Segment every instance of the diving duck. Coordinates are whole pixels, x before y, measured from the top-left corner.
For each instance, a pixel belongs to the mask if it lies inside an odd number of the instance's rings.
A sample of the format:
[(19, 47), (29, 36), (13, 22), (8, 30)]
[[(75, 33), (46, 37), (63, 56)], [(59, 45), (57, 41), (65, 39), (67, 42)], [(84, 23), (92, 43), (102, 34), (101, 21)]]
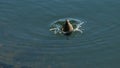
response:
[(73, 30), (73, 27), (69, 20), (67, 19), (65, 23), (62, 27), (62, 31), (64, 35), (68, 36), (72, 34)]

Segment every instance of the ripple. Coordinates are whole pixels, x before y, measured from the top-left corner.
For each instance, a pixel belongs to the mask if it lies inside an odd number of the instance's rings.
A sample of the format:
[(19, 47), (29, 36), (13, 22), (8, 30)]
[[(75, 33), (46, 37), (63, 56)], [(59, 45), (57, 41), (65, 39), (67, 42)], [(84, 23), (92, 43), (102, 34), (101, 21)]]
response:
[[(71, 23), (73, 26), (74, 31), (73, 32), (75, 36), (77, 34), (76, 32), (83, 33), (82, 29), (83, 31), (82, 26), (82, 25), (85, 21), (77, 19), (72, 18), (62, 18), (64, 19), (60, 19), (58, 20), (53, 22), (50, 26), (50, 31), (54, 33), (55, 34), (62, 34), (62, 29), (61, 31), (62, 26), (65, 22), (66, 19), (69, 19)], [(75, 34), (75, 33), (76, 33), (76, 34)]]
[[(96, 62), (99, 63), (103, 63), (105, 59), (106, 61), (110, 60), (119, 59), (119, 49), (120, 51), (119, 44), (120, 44), (119, 39), (120, 38), (119, 33), (120, 33), (119, 29), (119, 19), (114, 19), (114, 17), (108, 17), (111, 16), (105, 13), (101, 14), (100, 15), (96, 12), (98, 16), (99, 17), (95, 18), (95, 13), (91, 14), (89, 12), (89, 15), (84, 13), (82, 16), (86, 15), (87, 22), (84, 20), (77, 18), (65, 18), (54, 21), (50, 24), (51, 19), (53, 20), (56, 18), (64, 17), (69, 15), (78, 16), (80, 16), (75, 14), (80, 14), (79, 10), (77, 5), (72, 5), (73, 0), (70, 3), (66, 1), (66, 2), (58, 0), (50, 1), (37, 1), (39, 0), (32, 1), (34, 0), (26, 1), (17, 1), (13, 0), (16, 2), (10, 1), (6, 1), (0, 2), (0, 33), (0, 66), (5, 67), (12, 67), (10, 68), (17, 67), (28, 68), (32, 67), (34, 68), (38, 66), (42, 66), (45, 68), (46, 65), (54, 65), (50, 67), (56, 67), (63, 63), (68, 64), (66, 65), (70, 67), (75, 61), (78, 65), (76, 66), (84, 64), (86, 67), (89, 63), (93, 62), (93, 66)], [(79, 24), (83, 22), (85, 23), (78, 27), (82, 27), (79, 29), (84, 29), (82, 35), (81, 32), (74, 32), (70, 38), (70, 40), (66, 40), (66, 39), (63, 35), (59, 34), (54, 34), (54, 32), (49, 32), (48, 30), (50, 26), (50, 29), (54, 27), (52, 26), (56, 24), (58, 25), (62, 25), (65, 20), (66, 19), (71, 19), (69, 20), (75, 23), (71, 23), (74, 25), (74, 29), (76, 28), (78, 24)], [(77, 11), (77, 13), (73, 13), (72, 11), (65, 13), (66, 10), (71, 9), (71, 5), (72, 6), (72, 10)], [(91, 12), (94, 12), (94, 9), (82, 8), (82, 11), (85, 11), (86, 9)], [(63, 10), (63, 13), (57, 11)], [(62, 4), (67, 4), (65, 9), (64, 7), (66, 6)], [(56, 6), (56, 3), (60, 5)], [(75, 66), (77, 65), (73, 65), (73, 67)], [(61, 68), (63, 68), (62, 65)]]

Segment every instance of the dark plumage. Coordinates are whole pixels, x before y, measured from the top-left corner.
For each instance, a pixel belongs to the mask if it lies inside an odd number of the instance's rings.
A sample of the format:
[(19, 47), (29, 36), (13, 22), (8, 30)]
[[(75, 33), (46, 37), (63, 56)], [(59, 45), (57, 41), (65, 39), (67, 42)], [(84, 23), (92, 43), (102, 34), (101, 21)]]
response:
[(71, 34), (73, 31), (73, 27), (69, 20), (66, 20), (66, 21), (62, 28), (63, 34), (67, 36), (71, 35)]

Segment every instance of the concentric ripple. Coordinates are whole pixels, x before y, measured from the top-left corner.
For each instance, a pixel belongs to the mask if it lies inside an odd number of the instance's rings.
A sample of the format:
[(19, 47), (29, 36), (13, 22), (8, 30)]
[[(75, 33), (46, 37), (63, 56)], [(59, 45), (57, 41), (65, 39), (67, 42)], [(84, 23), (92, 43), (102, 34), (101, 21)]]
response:
[(83, 32), (82, 23), (83, 25), (86, 21), (81, 20), (72, 18), (62, 18), (64, 19), (60, 19), (53, 22), (50, 26), (50, 31), (54, 33), (55, 34), (62, 34), (62, 30), (61, 29), (66, 20), (66, 19), (70, 20), (70, 22), (73, 26), (73, 32), (75, 36), (77, 33), (82, 34)]
[[(96, 67), (103, 68), (112, 68), (119, 67), (119, 65), (120, 61), (117, 59), (120, 59), (120, 41), (119, 43), (120, 35), (120, 21), (120, 17), (119, 13), (120, 11), (119, 6), (120, 6), (119, 2), (112, 0), (104, 0), (106, 1), (101, 0), (97, 1), (93, 0), (94, 1), (86, 0), (50, 0), (52, 1), (44, 0), (0, 0), (0, 68), (98, 68)], [(74, 27), (74, 31), (70, 40), (66, 40), (64, 36), (61, 34), (61, 30), (60, 29), (62, 25), (65, 21), (67, 19), (69, 19)], [(79, 17), (83, 19), (76, 18), (74, 17)], [(70, 18), (64, 18), (66, 17), (72, 17)], [(88, 22), (86, 23), (85, 19)], [(59, 19), (62, 18), (64, 19)], [(50, 29), (51, 31), (48, 30)]]

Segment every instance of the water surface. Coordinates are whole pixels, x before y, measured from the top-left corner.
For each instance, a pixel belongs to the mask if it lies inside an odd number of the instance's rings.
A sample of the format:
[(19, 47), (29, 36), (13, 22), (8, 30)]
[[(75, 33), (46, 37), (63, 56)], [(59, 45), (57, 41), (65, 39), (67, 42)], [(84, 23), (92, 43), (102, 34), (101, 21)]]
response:
[[(120, 37), (120, 20), (120, 16), (119, 11), (120, 13), (119, 5), (120, 7), (120, 1), (118, 0), (50, 0), (52, 1), (46, 0), (1, 0), (0, 3), (0, 67), (7, 68), (60, 68), (119, 68), (120, 66), (120, 45), (120, 41), (119, 43)], [(66, 18), (67, 17), (74, 18), (83, 19), (87, 21), (87, 23), (83, 24), (84, 31), (83, 34), (76, 36), (78, 37), (73, 37), (69, 40), (67, 40), (63, 37), (60, 37), (51, 33), (49, 29), (50, 24), (54, 21), (62, 18)]]

